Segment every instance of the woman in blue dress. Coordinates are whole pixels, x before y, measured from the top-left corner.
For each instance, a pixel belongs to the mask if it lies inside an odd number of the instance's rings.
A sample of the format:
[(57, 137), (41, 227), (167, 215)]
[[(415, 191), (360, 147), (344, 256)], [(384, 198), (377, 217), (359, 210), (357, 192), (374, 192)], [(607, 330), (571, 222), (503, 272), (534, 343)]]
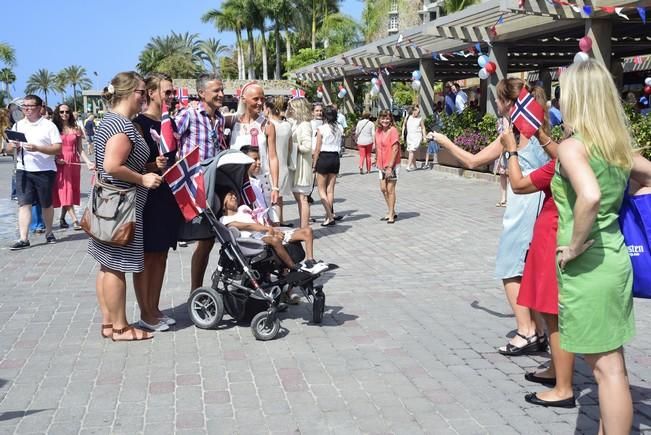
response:
[[(542, 192), (516, 196), (508, 185), (507, 190), (507, 204), (503, 219), (503, 229), (500, 239), (496, 260), (495, 277), (503, 282), (507, 298), (516, 318), (516, 335), (504, 346), (497, 350), (504, 355), (515, 356), (544, 350), (547, 345), (542, 321), (537, 324), (529, 308), (518, 305), (517, 299), (527, 251), (532, 237), (534, 224), (543, 200)], [(557, 145), (549, 136), (548, 117), (545, 111), (545, 121), (542, 128), (528, 140), (522, 135), (519, 141), (517, 153), (504, 156), (508, 159), (513, 155), (517, 155), (522, 173), (526, 175), (547, 163), (555, 154)], [(464, 167), (472, 169), (491, 163), (501, 155), (502, 149), (499, 137), (494, 141), (476, 154), (469, 153), (455, 144), (443, 134), (434, 132), (429, 135), (454, 156)], [(507, 117), (522, 88), (527, 85), (523, 80), (514, 78), (500, 80), (497, 87), (497, 106), (500, 116)], [(543, 88), (535, 87), (530, 91), (542, 107), (546, 107), (546, 98)]]

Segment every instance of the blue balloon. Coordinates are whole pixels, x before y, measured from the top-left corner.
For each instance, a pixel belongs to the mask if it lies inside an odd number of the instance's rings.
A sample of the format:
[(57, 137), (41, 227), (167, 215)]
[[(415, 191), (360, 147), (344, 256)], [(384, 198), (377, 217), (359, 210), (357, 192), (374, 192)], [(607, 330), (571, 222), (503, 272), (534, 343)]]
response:
[(489, 60), (488, 56), (484, 55), (482, 55), (478, 57), (478, 63), (479, 67), (483, 68), (488, 62)]
[(421, 74), (419, 70), (414, 70), (412, 73), (412, 79), (415, 80), (420, 80), (421, 76)]

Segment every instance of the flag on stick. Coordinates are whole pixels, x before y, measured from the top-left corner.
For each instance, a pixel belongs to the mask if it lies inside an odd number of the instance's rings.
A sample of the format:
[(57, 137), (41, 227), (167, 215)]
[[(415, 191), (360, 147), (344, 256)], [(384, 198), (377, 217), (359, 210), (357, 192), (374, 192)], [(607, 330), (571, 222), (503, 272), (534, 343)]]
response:
[(544, 119), (544, 109), (527, 90), (525, 87), (523, 87), (516, 102), (511, 110), (511, 120), (514, 126), (527, 138), (531, 138), (541, 126)]
[(177, 148), (177, 142), (172, 121), (169, 115), (169, 111), (167, 105), (163, 102), (161, 124), (161, 129), (159, 145), (160, 154), (163, 155), (175, 151)]
[(190, 221), (201, 213), (206, 207), (206, 197), (204, 185), (204, 179), (200, 164), (199, 148), (195, 147), (182, 159), (176, 163), (162, 175), (168, 184), (186, 221)]

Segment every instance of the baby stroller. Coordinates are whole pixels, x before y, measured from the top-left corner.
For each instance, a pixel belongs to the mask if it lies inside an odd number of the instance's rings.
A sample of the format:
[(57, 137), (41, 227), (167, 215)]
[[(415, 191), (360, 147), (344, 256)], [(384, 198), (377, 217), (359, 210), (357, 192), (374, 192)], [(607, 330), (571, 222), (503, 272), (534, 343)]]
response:
[[(256, 339), (266, 341), (275, 338), (280, 330), (279, 311), (287, 307), (281, 303), (281, 294), (291, 288), (300, 288), (312, 307), (313, 323), (322, 323), (325, 306), (325, 296), (322, 285), (315, 285), (314, 281), (325, 272), (338, 267), (331, 264), (319, 274), (297, 271), (284, 272), (286, 267), (270, 246), (259, 240), (241, 237), (237, 229), (227, 227), (218, 221), (222, 211), (223, 196), (229, 191), (237, 191), (241, 199), (247, 172), (253, 160), (238, 150), (226, 150), (203, 163), (207, 202), (208, 206), (201, 219), (209, 225), (215, 237), (220, 244), (218, 265), (212, 276), (212, 286), (196, 288), (191, 294), (187, 304), (190, 317), (195, 326), (205, 329), (216, 328), (225, 312), (238, 322), (250, 322), (253, 335)], [(289, 243), (285, 247), (295, 263), (303, 260), (305, 253), (300, 243)]]

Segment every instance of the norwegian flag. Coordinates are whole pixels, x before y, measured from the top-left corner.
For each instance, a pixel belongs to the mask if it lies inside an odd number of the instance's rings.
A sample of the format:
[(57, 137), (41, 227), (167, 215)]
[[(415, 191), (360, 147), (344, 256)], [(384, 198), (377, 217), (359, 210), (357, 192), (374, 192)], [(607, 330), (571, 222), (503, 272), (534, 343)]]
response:
[(544, 119), (544, 110), (541, 106), (527, 90), (525, 87), (523, 87), (516, 102), (511, 110), (510, 118), (513, 124), (526, 138), (531, 138), (541, 126)]
[(167, 105), (164, 103), (162, 108), (161, 129), (159, 145), (159, 148), (161, 155), (175, 151), (177, 148), (177, 141), (172, 121), (170, 117)]
[(168, 184), (186, 221), (190, 221), (201, 213), (206, 207), (206, 198), (203, 173), (200, 166), (199, 148), (196, 147), (164, 173), (163, 177)]
[(241, 197), (245, 205), (246, 205), (253, 209), (257, 207), (256, 200), (256, 196), (254, 191), (251, 185), (249, 178), (245, 175), (241, 190)]
[(298, 89), (292, 88), (290, 91), (291, 95), (291, 99), (293, 99), (305, 97), (305, 91)]
[(185, 107), (189, 104), (189, 94), (188, 89), (187, 87), (177, 88), (177, 98), (181, 104)]

